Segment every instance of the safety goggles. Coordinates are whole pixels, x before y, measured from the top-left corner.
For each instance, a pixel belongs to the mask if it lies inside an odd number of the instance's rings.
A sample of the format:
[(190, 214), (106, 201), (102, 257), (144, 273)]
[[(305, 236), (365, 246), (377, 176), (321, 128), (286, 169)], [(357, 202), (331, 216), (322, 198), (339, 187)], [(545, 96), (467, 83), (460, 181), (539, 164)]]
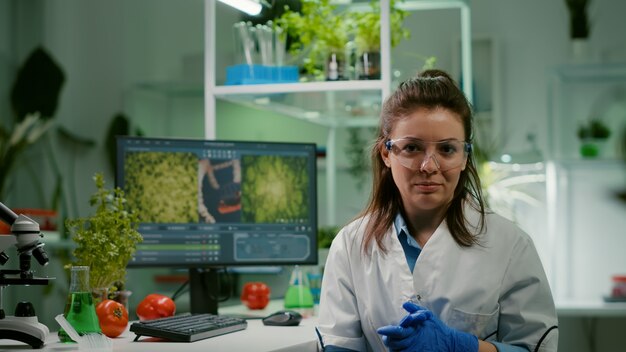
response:
[(432, 160), (439, 170), (443, 172), (459, 167), (466, 161), (468, 155), (471, 151), (472, 147), (471, 143), (454, 139), (436, 142), (425, 141), (414, 138), (401, 138), (393, 140), (387, 140), (384, 145), (389, 152), (397, 158), (400, 164), (409, 169), (414, 170), (422, 170), (427, 164), (429, 160)]

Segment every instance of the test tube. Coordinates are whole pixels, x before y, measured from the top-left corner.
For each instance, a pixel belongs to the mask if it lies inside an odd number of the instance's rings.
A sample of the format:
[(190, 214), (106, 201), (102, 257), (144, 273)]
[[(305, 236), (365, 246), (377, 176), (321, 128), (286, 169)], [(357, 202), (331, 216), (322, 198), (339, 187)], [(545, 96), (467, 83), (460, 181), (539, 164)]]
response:
[(277, 66), (284, 66), (284, 60), (286, 48), (286, 39), (283, 38), (283, 29), (280, 27), (275, 27), (273, 32), (274, 38), (274, 52), (275, 62)]

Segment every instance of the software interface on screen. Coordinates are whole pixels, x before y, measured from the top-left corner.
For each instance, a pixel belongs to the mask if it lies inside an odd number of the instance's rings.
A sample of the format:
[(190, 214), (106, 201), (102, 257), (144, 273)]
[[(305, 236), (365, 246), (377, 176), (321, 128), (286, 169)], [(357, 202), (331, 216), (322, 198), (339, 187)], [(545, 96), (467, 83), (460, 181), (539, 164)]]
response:
[(175, 266), (313, 264), (317, 261), (316, 248), (317, 218), (315, 144), (219, 141), (118, 137), (117, 142), (117, 161), (116, 184), (124, 190), (130, 208), (138, 214), (140, 221), (138, 231), (143, 235), (143, 242), (138, 245), (136, 253), (129, 266)]

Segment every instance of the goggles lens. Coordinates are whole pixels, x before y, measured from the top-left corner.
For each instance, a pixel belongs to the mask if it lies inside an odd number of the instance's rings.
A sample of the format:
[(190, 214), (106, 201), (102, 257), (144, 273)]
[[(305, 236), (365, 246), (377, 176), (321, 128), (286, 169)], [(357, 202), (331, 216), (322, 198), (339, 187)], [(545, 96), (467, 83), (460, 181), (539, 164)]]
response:
[(427, 163), (431, 159), (440, 171), (446, 171), (461, 166), (466, 160), (468, 155), (471, 151), (472, 144), (455, 139), (437, 142), (430, 142), (412, 138), (399, 138), (401, 139), (388, 140), (385, 144), (387, 150), (397, 158), (401, 165), (412, 170), (421, 170)]

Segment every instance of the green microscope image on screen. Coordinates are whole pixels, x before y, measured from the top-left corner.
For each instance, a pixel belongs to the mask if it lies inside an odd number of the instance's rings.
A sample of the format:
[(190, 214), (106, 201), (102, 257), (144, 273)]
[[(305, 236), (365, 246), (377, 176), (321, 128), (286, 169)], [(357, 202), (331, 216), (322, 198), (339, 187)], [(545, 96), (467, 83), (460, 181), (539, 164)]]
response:
[(242, 157), (242, 222), (247, 223), (290, 223), (308, 220), (309, 212), (308, 206), (309, 202), (309, 177), (306, 157), (266, 155), (247, 155)]
[(132, 152), (127, 154), (124, 163), (124, 170), (126, 179), (124, 192), (131, 208), (139, 215), (140, 221), (151, 223), (181, 223), (198, 222), (197, 204), (198, 200), (197, 195), (198, 183), (197, 179), (198, 169), (198, 159), (194, 153), (184, 152)]

